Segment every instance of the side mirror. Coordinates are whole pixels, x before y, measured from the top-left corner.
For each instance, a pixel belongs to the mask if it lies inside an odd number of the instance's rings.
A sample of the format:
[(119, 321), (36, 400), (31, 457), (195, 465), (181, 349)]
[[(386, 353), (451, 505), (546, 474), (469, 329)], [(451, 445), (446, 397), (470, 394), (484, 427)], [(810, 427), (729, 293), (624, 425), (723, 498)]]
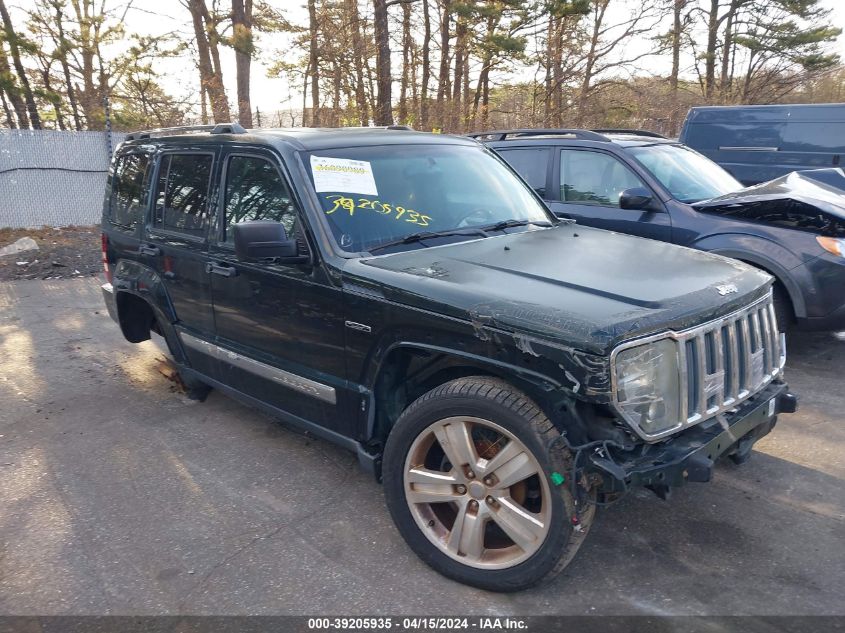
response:
[(652, 205), (653, 198), (651, 192), (647, 189), (643, 187), (635, 187), (624, 190), (620, 195), (619, 204), (621, 209), (640, 210), (653, 210)]
[(271, 221), (259, 220), (243, 222), (233, 225), (234, 242), (236, 255), (238, 259), (243, 261), (274, 258), (290, 262), (300, 259), (297, 246), (296, 240), (288, 238), (284, 226), (280, 223)]

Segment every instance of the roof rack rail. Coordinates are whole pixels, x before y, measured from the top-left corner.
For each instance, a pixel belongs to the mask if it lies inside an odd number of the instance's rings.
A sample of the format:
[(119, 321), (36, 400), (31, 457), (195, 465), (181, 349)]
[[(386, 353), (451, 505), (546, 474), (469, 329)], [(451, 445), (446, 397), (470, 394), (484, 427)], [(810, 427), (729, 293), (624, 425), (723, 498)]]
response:
[(630, 134), (665, 139), (665, 136), (653, 131), (639, 129), (613, 128), (603, 128), (599, 129), (593, 129), (594, 132), (605, 134)]
[(480, 140), (497, 141), (507, 140), (510, 138), (520, 138), (536, 136), (572, 136), (578, 139), (584, 140), (607, 141), (611, 140), (595, 131), (582, 129), (551, 128), (547, 129), (522, 129), (498, 130), (468, 134), (466, 136)]
[(208, 125), (181, 126), (166, 128), (160, 128), (130, 133), (125, 138), (127, 141), (150, 138), (154, 136), (161, 136), (185, 134), (197, 132), (207, 132), (211, 134), (242, 134), (247, 132), (239, 123), (232, 122)]

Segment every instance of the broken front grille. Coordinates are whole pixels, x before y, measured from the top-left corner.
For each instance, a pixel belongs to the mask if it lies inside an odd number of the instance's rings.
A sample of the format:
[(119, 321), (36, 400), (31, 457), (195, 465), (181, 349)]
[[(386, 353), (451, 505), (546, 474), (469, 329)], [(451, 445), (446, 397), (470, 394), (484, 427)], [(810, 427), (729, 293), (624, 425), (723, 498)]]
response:
[(782, 369), (785, 359), (783, 346), (777, 326), (771, 294), (750, 306), (721, 319), (679, 334), (680, 352), (680, 364), (682, 373), (681, 420), (686, 420), (684, 426), (688, 426), (732, 408), (767, 385)]
[[(616, 348), (611, 355), (613, 393), (615, 408), (640, 436), (647, 441), (655, 441), (736, 407), (742, 402), (760, 391), (781, 372), (785, 362), (785, 341), (778, 331), (771, 293), (750, 305), (726, 316), (681, 332), (670, 332), (627, 342)], [(679, 392), (669, 394), (650, 392), (642, 385), (636, 386), (637, 379), (642, 379), (642, 370), (633, 373), (632, 395), (628, 393), (629, 384), (620, 389), (617, 361), (627, 349), (641, 349), (654, 355), (657, 344), (668, 340), (673, 342), (672, 358), (676, 363)], [(645, 416), (659, 410), (673, 410), (668, 425), (648, 430)], [(640, 394), (637, 389), (647, 391)]]

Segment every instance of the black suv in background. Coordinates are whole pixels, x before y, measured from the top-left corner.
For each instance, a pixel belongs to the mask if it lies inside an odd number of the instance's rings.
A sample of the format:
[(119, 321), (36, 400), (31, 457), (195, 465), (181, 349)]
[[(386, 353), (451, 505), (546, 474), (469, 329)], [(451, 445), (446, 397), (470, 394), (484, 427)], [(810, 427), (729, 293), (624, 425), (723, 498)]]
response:
[(717, 253), (749, 263), (775, 276), (774, 297), (780, 325), (783, 329), (792, 324), (804, 330), (845, 330), (845, 176), (839, 168), (801, 172), (747, 189), (717, 164), (682, 144), (651, 132), (632, 130), (578, 130), (556, 129), (496, 131), (470, 135), (495, 149), (531, 185), (559, 217), (574, 219), (580, 224), (613, 230)]
[(795, 400), (782, 380), (784, 357), (773, 308), (770, 277), (756, 269), (717, 256), (559, 221), (499, 157), (473, 140), (394, 129), (286, 130), (249, 131), (232, 124), (134, 133), (118, 148), (109, 177), (103, 219), (104, 299), (128, 341), (140, 342), (162, 334), (184, 379), (197, 396), (209, 385), (357, 453), (361, 464), (383, 480), (390, 513), (409, 546), (430, 566), (462, 582), (503, 592), (523, 588), (562, 571), (588, 534), (597, 503), (613, 501), (632, 488), (646, 486), (664, 498), (673, 486), (710, 480), (715, 460), (725, 454), (744, 462), (754, 443), (774, 427), (778, 413), (794, 411)]

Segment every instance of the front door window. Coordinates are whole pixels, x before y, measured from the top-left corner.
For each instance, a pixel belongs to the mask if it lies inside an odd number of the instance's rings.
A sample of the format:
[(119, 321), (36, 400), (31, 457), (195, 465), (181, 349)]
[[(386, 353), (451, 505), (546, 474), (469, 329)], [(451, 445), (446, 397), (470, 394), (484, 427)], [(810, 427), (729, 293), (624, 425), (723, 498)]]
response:
[(585, 205), (592, 205), (618, 207), (621, 193), (628, 188), (645, 187), (644, 183), (626, 166), (613, 156), (599, 152), (567, 149), (561, 151), (560, 164), (560, 201)]

